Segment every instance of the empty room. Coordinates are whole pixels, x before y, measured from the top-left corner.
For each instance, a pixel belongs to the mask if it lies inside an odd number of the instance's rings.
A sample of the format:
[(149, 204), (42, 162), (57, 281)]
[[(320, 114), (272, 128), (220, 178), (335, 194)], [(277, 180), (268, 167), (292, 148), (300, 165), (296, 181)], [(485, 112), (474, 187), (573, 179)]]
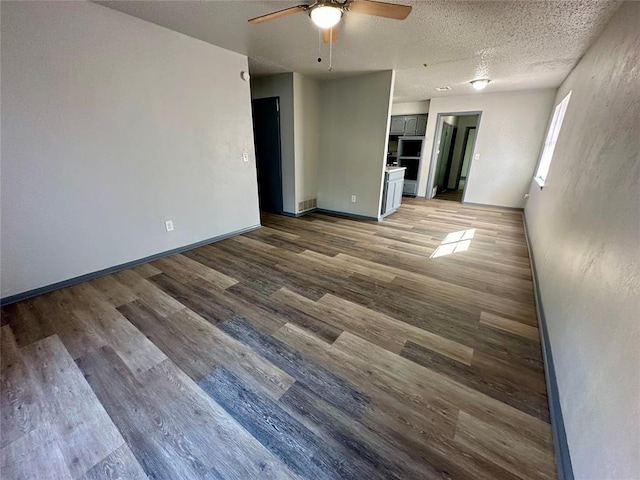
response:
[(0, 479), (483, 479), (640, 480), (640, 2), (605, 0), (512, 1), (410, 0), (0, 1), (0, 300)]

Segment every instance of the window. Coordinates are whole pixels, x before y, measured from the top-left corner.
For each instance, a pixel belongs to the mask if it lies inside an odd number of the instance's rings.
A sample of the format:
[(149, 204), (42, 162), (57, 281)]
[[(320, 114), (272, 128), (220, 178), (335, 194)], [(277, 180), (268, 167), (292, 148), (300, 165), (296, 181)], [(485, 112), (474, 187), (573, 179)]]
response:
[(551, 163), (555, 147), (571, 95), (571, 91), (556, 107), (554, 113), (547, 135), (538, 168), (534, 179), (540, 187), (544, 186)]

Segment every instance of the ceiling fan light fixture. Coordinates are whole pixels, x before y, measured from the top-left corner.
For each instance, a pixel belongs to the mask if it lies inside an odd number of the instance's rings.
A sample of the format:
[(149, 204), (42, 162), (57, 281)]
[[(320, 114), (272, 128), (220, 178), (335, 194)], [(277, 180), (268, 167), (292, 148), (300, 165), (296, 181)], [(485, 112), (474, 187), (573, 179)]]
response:
[(470, 82), (474, 89), (479, 91), (485, 89), (488, 84), (491, 81), (488, 79), (477, 79)]
[(332, 28), (334, 26), (340, 21), (343, 13), (341, 8), (329, 5), (319, 5), (311, 9), (310, 14), (311, 19), (315, 25), (322, 29)]

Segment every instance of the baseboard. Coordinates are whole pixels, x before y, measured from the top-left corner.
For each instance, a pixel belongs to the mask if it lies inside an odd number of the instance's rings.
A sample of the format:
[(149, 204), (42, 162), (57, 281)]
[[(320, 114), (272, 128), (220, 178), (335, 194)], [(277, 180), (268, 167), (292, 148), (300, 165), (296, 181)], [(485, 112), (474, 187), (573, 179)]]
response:
[(0, 306), (4, 306), (53, 291), (97, 278), (165, 257), (229, 238), (244, 233), (260, 228), (260, 224), (245, 228), (190, 244), (185, 246), (166, 251), (111, 267), (52, 284), (27, 291), (0, 299)]
[(302, 212), (296, 213), (282, 212), (282, 215), (295, 218), (298, 218), (317, 211), (318, 210), (317, 208), (313, 208), (313, 209), (306, 210)]
[(380, 218), (376, 217), (372, 217), (342, 212), (318, 208), (316, 210), (317, 212), (337, 216), (341, 216), (355, 219), (378, 222)]
[(525, 208), (519, 207), (512, 207), (495, 205), (469, 202), (462, 201), (461, 203), (464, 205), (471, 206), (484, 207), (488, 207), (496, 209), (501, 209), (511, 211), (523, 212)]
[(574, 480), (573, 472), (561, 407), (557, 382), (546, 322), (532, 246), (530, 242), (526, 217), (523, 212), (525, 237), (529, 253), (533, 284), (535, 295), (535, 301), (539, 327), (541, 331), (542, 346), (549, 407), (555, 455), (559, 480)]

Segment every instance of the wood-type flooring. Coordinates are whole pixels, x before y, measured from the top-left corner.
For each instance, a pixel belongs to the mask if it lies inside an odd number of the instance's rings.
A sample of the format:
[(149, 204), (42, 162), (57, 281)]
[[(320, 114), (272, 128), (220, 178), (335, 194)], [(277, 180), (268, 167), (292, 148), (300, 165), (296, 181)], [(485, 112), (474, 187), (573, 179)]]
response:
[(529, 261), (521, 213), (436, 200), (407, 199), (396, 213), (379, 223), (313, 213), (299, 219), (265, 214), (258, 230), (4, 307), (2, 311), (0, 476), (4, 479), (351, 479), (549, 479), (556, 477), (544, 375)]
[(449, 201), (458, 202), (458, 203), (462, 202), (463, 194), (463, 189), (457, 190), (447, 190), (443, 192), (438, 193), (435, 198), (439, 200), (445, 200)]

